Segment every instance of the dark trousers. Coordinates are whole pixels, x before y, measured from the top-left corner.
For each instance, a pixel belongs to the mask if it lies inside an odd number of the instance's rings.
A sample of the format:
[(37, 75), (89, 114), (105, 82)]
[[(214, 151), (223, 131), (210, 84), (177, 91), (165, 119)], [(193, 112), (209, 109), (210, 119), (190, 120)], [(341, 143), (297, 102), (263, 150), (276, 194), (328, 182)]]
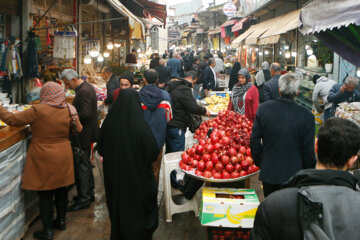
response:
[(273, 184), (265, 182), (262, 182), (263, 188), (264, 197), (266, 197), (271, 194), (271, 193), (281, 189), (282, 187), (282, 185), (278, 184)]
[(331, 108), (327, 108), (329, 109), (325, 109), (324, 112), (324, 121), (325, 121), (329, 118), (331, 117)]
[(179, 151), (184, 151), (185, 145), (185, 132), (182, 130), (178, 128), (171, 127), (167, 127), (166, 132), (166, 153), (176, 152)]
[(53, 199), (55, 195), (55, 205), (57, 213), (57, 218), (61, 219), (65, 219), (66, 209), (68, 201), (67, 198), (67, 189), (64, 187), (56, 189), (53, 190), (39, 191), (38, 190), (39, 200), (39, 204), (40, 216), (43, 226), (44, 229), (52, 229), (53, 213), (54, 212), (53, 207)]
[(74, 166), (75, 170), (75, 182), (77, 190), (79, 201), (82, 202), (89, 201), (92, 195), (93, 197), (94, 193), (94, 187), (95, 189), (93, 171), (90, 159), (91, 152), (90, 147), (83, 149), (85, 156), (81, 158), (76, 161)]

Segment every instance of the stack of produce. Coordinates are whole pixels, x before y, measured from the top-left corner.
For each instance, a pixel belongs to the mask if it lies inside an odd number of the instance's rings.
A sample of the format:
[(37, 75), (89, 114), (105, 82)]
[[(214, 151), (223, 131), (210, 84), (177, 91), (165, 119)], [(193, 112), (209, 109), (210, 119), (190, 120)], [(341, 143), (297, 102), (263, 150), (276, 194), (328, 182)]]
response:
[(336, 112), (335, 116), (341, 118), (349, 120), (359, 125), (360, 125), (360, 102), (354, 102), (350, 103), (344, 102), (345, 103), (340, 103), (336, 110)]
[(207, 109), (208, 108), (210, 112), (216, 114), (220, 111), (226, 110), (227, 109), (230, 98), (229, 94), (227, 94), (223, 97), (224, 96), (214, 94), (211, 97), (205, 98), (205, 101), (208, 105)]
[[(250, 136), (252, 127), (252, 123), (243, 115), (227, 110), (222, 112), (215, 118), (202, 123), (193, 136), (199, 141), (199, 144), (195, 144), (182, 153), (182, 158), (179, 164), (179, 167), (190, 173), (207, 178), (222, 179), (237, 178), (245, 176), (249, 174), (257, 172), (259, 169), (254, 163), (251, 157), (250, 142)], [(211, 127), (213, 130), (208, 139), (207, 133)]]

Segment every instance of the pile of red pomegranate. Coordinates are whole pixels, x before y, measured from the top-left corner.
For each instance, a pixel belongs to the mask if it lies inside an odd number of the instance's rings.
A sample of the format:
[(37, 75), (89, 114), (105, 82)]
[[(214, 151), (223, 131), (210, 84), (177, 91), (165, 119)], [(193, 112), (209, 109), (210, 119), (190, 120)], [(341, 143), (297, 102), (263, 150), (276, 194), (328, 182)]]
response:
[[(192, 146), (182, 153), (182, 158), (179, 164), (181, 168), (188, 172), (192, 172), (196, 175), (207, 178), (222, 179), (239, 178), (258, 171), (259, 169), (254, 163), (251, 157), (250, 142), (250, 136), (252, 127), (252, 123), (243, 115), (231, 111), (227, 111), (220, 112), (216, 118), (203, 122), (193, 136), (200, 142)], [(209, 138), (206, 138), (209, 128), (213, 128)]]

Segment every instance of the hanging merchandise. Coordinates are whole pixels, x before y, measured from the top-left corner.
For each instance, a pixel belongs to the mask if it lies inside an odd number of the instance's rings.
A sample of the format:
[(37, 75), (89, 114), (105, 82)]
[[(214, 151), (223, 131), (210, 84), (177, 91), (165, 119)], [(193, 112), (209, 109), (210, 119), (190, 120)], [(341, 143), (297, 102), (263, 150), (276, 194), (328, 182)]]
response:
[(54, 43), (53, 56), (54, 58), (69, 59), (73, 59), (76, 57), (75, 46), (75, 42), (77, 34), (77, 33), (76, 29), (72, 26), (73, 27), (68, 27), (63, 31), (55, 32), (54, 35)]
[(27, 78), (38, 78), (39, 76), (38, 61), (38, 57), (37, 53), (38, 47), (36, 46), (42, 46), (36, 44), (36, 37), (33, 32), (29, 33), (28, 46), (27, 45), (26, 57), (25, 72)]

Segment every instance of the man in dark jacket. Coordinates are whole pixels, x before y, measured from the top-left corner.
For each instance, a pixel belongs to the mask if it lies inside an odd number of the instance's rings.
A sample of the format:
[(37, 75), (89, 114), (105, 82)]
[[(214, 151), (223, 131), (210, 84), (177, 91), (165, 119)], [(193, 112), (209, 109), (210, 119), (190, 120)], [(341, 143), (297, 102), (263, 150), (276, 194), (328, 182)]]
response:
[(173, 114), (173, 119), (169, 122), (167, 126), (166, 141), (166, 151), (167, 153), (179, 151), (183, 151), (185, 147), (185, 133), (186, 129), (189, 125), (190, 118), (188, 114), (209, 115), (210, 112), (205, 108), (198, 105), (192, 95), (191, 88), (192, 83), (191, 82), (181, 78), (175, 78), (170, 81), (164, 89), (169, 92), (171, 98)]
[(359, 207), (360, 193), (357, 189), (360, 180), (347, 171), (358, 158), (357, 154), (360, 147), (360, 130), (358, 126), (350, 121), (338, 118), (330, 118), (319, 130), (318, 139), (315, 143), (315, 150), (318, 160), (316, 164), (316, 169), (301, 170), (284, 186), (285, 188), (270, 195), (261, 203), (257, 211), (250, 239), (256, 240), (273, 239), (279, 240), (326, 239), (339, 239), (356, 240), (360, 239), (360, 231), (356, 230), (360, 221), (360, 211)]
[[(139, 92), (140, 98), (144, 112), (144, 116), (146, 121), (150, 127), (156, 140), (158, 146), (160, 150), (163, 148), (165, 141), (166, 134), (167, 124), (172, 118), (171, 100), (169, 93), (165, 91), (160, 89), (155, 85), (158, 79), (158, 75), (156, 71), (152, 69), (149, 69), (144, 72), (143, 80), (145, 85)], [(163, 151), (160, 151), (157, 161), (153, 162), (152, 167), (153, 165), (154, 174), (158, 184), (159, 181), (159, 174), (160, 170)]]
[(165, 66), (165, 61), (164, 59), (160, 59), (159, 61), (159, 65), (158, 66), (154, 68), (157, 72), (158, 74), (158, 80), (157, 84), (159, 88), (164, 88), (165, 84), (170, 80), (171, 72), (170, 68)]
[(263, 90), (263, 94), (264, 102), (266, 101), (279, 99), (280, 97), (278, 90), (278, 85), (279, 79), (281, 76), (281, 66), (279, 63), (275, 62), (271, 64), (270, 68), (270, 72), (272, 76), (272, 77), (269, 81), (264, 83)]
[(334, 116), (339, 103), (346, 102), (353, 102), (360, 101), (360, 93), (355, 89), (359, 82), (359, 80), (355, 77), (351, 76), (346, 78), (344, 84), (337, 84), (333, 85), (331, 89), (327, 98), (328, 102), (332, 103), (331, 112), (331, 116)]
[(197, 82), (194, 84), (193, 89), (193, 97), (196, 99), (199, 94), (199, 92), (201, 85), (198, 81), (200, 77), (200, 74), (201, 72), (199, 63), (200, 61), (199, 57), (195, 57), (194, 59), (194, 63), (192, 64), (191, 71), (194, 71), (196, 75)]
[(315, 167), (314, 145), (315, 129), (313, 114), (308, 110), (293, 101), (298, 92), (300, 81), (300, 76), (294, 73), (283, 75), (279, 81), (279, 90), (281, 97), (280, 99), (266, 102), (261, 104), (257, 111), (253, 127), (250, 141), (252, 156), (256, 165), (260, 167), (260, 179), (263, 184), (264, 195), (267, 196), (274, 191), (280, 189), (282, 184), (284, 183), (299, 170), (309, 168)]
[[(89, 208), (92, 202), (95, 200), (94, 195), (94, 179), (93, 172), (90, 160), (91, 148), (91, 144), (97, 140), (98, 131), (99, 129), (98, 125), (97, 102), (96, 93), (92, 85), (80, 79), (75, 71), (71, 69), (66, 69), (61, 74), (61, 78), (64, 82), (66, 86), (74, 90), (76, 95), (74, 99), (73, 104), (77, 111), (80, 121), (83, 126), (83, 130), (79, 135), (80, 146), (85, 153), (85, 157), (79, 159), (79, 162), (75, 161), (75, 182), (78, 194), (75, 203), (69, 207), (68, 211), (74, 211), (82, 209)], [(77, 139), (71, 139), (72, 144), (77, 145)]]
[(107, 78), (106, 88), (107, 86), (107, 97), (104, 102), (107, 104), (111, 105), (113, 102), (113, 94), (114, 90), (120, 88), (119, 78), (114, 74), (112, 68), (108, 67), (104, 69), (104, 76), (106, 80)]
[(126, 63), (134, 64), (138, 63), (137, 62), (136, 50), (134, 48), (131, 53), (129, 53), (126, 57)]
[(167, 67), (169, 67), (171, 71), (171, 78), (179, 77), (181, 73), (181, 64), (179, 60), (177, 59), (179, 56), (175, 54), (174, 54), (172, 58), (167, 61)]
[(214, 68), (216, 65), (215, 59), (211, 58), (210, 58), (208, 62), (208, 66), (204, 69), (202, 74), (203, 74), (202, 78), (203, 82), (203, 87), (207, 97), (209, 91), (212, 90), (214, 91), (217, 90), (217, 77)]

